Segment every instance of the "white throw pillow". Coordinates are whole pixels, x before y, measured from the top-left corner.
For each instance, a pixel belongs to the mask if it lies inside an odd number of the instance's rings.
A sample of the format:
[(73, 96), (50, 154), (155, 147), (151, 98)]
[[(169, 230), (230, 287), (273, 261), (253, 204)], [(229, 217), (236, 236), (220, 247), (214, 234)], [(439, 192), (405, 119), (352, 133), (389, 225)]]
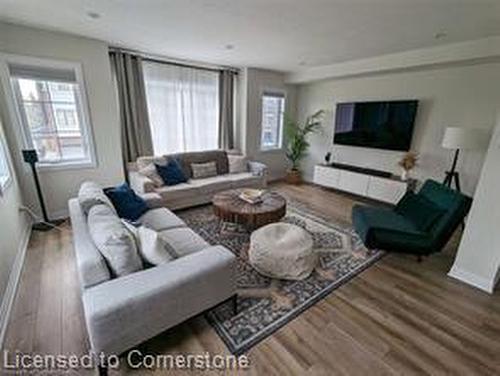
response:
[(212, 177), (217, 175), (217, 169), (215, 160), (210, 162), (204, 163), (192, 163), (191, 165), (192, 175), (193, 179), (198, 179), (203, 178)]
[(92, 207), (89, 212), (88, 217), (88, 224), (89, 232), (95, 245), (105, 259), (114, 276), (119, 277), (127, 275), (143, 269), (142, 261), (139, 256), (134, 237), (124, 225), (121, 220), (111, 208), (106, 205), (100, 204)]
[(162, 187), (164, 184), (163, 180), (157, 172), (155, 165), (152, 163), (144, 167), (137, 172), (149, 178), (157, 188)]
[(248, 165), (246, 157), (241, 155), (228, 155), (229, 169), (229, 174), (249, 172), (248, 171)]
[(129, 230), (134, 236), (139, 253), (143, 260), (150, 264), (155, 266), (169, 262), (175, 259), (175, 252), (171, 246), (162, 238), (158, 232), (145, 226), (136, 227), (127, 221), (123, 220), (124, 223)]
[(93, 206), (102, 204), (106, 205), (112, 209), (115, 214), (116, 212), (112, 203), (106, 195), (103, 190), (101, 186), (95, 182), (89, 181), (85, 181), (81, 186), (79, 190), (78, 196), (78, 200), (81, 207), (85, 214), (89, 215), (88, 214), (90, 210)]

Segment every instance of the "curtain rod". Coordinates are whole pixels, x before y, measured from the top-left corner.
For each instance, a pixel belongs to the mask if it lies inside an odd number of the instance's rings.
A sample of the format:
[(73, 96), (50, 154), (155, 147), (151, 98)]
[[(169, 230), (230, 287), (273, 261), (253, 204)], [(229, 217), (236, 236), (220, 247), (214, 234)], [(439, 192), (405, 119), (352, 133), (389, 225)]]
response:
[(134, 50), (124, 48), (109, 46), (109, 53), (120, 52), (127, 53), (141, 57), (144, 60), (158, 63), (165, 64), (173, 65), (182, 67), (199, 69), (208, 71), (219, 72), (223, 70), (229, 70), (235, 74), (239, 74), (239, 69), (232, 67), (214, 65), (210, 65), (201, 63), (193, 63), (177, 59), (173, 59), (161, 56), (144, 53)]

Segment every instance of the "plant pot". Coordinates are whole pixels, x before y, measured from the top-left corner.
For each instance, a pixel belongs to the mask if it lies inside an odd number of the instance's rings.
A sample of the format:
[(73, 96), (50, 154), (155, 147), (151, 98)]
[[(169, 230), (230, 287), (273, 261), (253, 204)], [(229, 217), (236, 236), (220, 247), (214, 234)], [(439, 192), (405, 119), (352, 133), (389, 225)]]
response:
[(302, 183), (302, 179), (301, 172), (298, 170), (289, 170), (288, 172), (287, 170), (286, 181), (287, 183), (295, 185), (298, 185)]

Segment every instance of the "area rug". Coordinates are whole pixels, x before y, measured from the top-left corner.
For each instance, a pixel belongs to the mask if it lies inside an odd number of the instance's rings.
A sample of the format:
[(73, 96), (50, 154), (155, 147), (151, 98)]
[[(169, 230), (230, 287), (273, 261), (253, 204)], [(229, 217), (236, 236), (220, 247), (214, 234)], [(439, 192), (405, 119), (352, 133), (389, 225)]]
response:
[(276, 331), (353, 277), (371, 265), (383, 255), (382, 251), (366, 249), (352, 228), (341, 224), (333, 218), (326, 218), (313, 212), (301, 203), (288, 200), (287, 213), (282, 221), (300, 226), (305, 229), (312, 235), (314, 243), (314, 251), (319, 254), (319, 264), (309, 277), (301, 281), (287, 281), (265, 277), (254, 270), (247, 260), (250, 234), (246, 231), (220, 231), (219, 224), (210, 205), (181, 211), (177, 213), (190, 227), (212, 245), (219, 244), (223, 245), (233, 252), (238, 258), (237, 284), (238, 288), (238, 314), (234, 315), (230, 304), (223, 304), (207, 312), (206, 318), (233, 354), (241, 354)]

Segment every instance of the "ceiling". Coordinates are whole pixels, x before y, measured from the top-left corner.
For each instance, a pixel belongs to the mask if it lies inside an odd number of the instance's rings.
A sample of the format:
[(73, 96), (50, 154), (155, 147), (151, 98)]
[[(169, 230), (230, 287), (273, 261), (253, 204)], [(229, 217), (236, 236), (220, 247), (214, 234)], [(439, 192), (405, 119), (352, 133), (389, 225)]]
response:
[(500, 0), (146, 0), (0, 0), (0, 20), (71, 33), (106, 41), (111, 44), (174, 58), (194, 60), (225, 65), (258, 67), (283, 71), (294, 71), (305, 68), (456, 42), (481, 38), (500, 34)]

